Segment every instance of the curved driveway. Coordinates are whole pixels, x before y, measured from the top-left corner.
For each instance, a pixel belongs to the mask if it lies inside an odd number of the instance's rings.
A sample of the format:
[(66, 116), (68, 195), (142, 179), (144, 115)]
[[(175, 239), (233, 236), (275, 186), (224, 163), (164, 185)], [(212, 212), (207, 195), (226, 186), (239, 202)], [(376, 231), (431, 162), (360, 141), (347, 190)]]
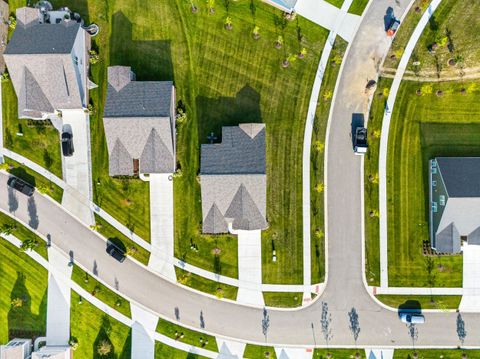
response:
[[(346, 58), (333, 109), (328, 144), (328, 282), (324, 294), (310, 306), (296, 311), (269, 310), (270, 323), (267, 342), (282, 345), (324, 345), (320, 322), (322, 301), (327, 302), (332, 316), (330, 345), (343, 346), (353, 345), (366, 346), (408, 346), (412, 344), (407, 328), (399, 321), (396, 313), (385, 310), (373, 301), (367, 293), (362, 281), (361, 206), (361, 158), (353, 155), (350, 134), (351, 113), (365, 112), (367, 105), (364, 89), (367, 79), (376, 78), (376, 68), (389, 45), (383, 30), (383, 17), (388, 6), (392, 6), (399, 18), (410, 0), (371, 0), (374, 2), (365, 16)], [(185, 289), (159, 277), (129, 259), (120, 264), (105, 254), (105, 241), (49, 199), (37, 194), (28, 202), (26, 197), (18, 194), (15, 201), (9, 195), (6, 184), (7, 177), (3, 172), (0, 176), (0, 206), (6, 210), (17, 207), (14, 214), (22, 221), (32, 223), (41, 234), (51, 237), (52, 242), (67, 253), (73, 252), (74, 260), (93, 271), (95, 267), (99, 277), (113, 287), (117, 286), (127, 297), (161, 315), (174, 321), (177, 307), (179, 314), (179, 322), (200, 329), (200, 313), (202, 310), (205, 330), (224, 336), (254, 342), (263, 343), (265, 339), (262, 333), (262, 310), (225, 301), (220, 301)], [(426, 317), (426, 324), (419, 326), (417, 346), (439, 345), (444, 346), (455, 346), (459, 344), (456, 332), (457, 313), (428, 313)], [(480, 314), (464, 314), (467, 333), (465, 345), (478, 345), (480, 334)], [(351, 334), (348, 313), (353, 307), (357, 311), (360, 331), (356, 344)]]

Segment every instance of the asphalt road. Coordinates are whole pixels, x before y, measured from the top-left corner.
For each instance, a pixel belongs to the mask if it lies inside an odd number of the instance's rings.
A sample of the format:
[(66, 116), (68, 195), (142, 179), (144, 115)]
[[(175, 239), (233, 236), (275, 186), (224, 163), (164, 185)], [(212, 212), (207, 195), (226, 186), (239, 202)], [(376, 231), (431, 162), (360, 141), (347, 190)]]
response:
[[(328, 282), (324, 295), (308, 307), (293, 311), (269, 309), (268, 343), (283, 345), (326, 345), (321, 328), (322, 301), (327, 303), (331, 321), (330, 325), (331, 333), (330, 345), (343, 346), (349, 345), (370, 346), (412, 346), (412, 340), (406, 326), (399, 321), (397, 313), (385, 310), (373, 301), (367, 293), (362, 281), (361, 214), (361, 180), (360, 157), (353, 155), (350, 133), (352, 113), (363, 113), (366, 109), (367, 100), (364, 90), (367, 80), (375, 77), (377, 65), (389, 46), (384, 31), (383, 17), (388, 7), (392, 6), (399, 18), (407, 5), (408, 0), (375, 0), (364, 18), (346, 61), (334, 106), (328, 146)], [(100, 278), (132, 299), (164, 317), (176, 320), (176, 307), (179, 314), (178, 322), (200, 329), (200, 314), (202, 311), (206, 330), (223, 336), (261, 343), (266, 340), (262, 330), (263, 310), (211, 298), (195, 293), (164, 280), (128, 259), (121, 265), (105, 253), (105, 241), (49, 199), (36, 194), (29, 200), (23, 195), (9, 193), (6, 183), (7, 175), (0, 174), (0, 207), (15, 213), (20, 220), (29, 223), (43, 234), (51, 237), (52, 242), (66, 253), (72, 253), (75, 260), (91, 270), (95, 270)], [(457, 313), (427, 313), (425, 324), (417, 326), (418, 332), (417, 346), (457, 346), (459, 342), (456, 329)], [(479, 345), (480, 331), (480, 314), (463, 314), (467, 334), (464, 345)], [(354, 309), (359, 319), (350, 321), (349, 315)], [(356, 341), (353, 332), (359, 332)]]

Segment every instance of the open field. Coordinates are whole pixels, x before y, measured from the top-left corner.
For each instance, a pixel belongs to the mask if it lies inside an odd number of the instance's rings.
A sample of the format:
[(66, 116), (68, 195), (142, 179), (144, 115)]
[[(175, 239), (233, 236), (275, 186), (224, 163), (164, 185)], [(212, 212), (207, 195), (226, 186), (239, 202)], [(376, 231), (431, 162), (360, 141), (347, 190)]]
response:
[[(419, 84), (415, 82), (404, 82), (400, 87), (390, 129), (387, 172), (388, 192), (388, 217), (389, 285), (394, 286), (427, 286), (428, 274), (426, 268), (427, 257), (422, 255), (422, 241), (429, 241), (428, 226), (428, 160), (438, 156), (480, 156), (480, 145), (477, 134), (480, 129), (480, 106), (477, 100), (479, 86), (475, 83), (453, 83)], [(433, 286), (460, 287), (462, 283), (462, 255), (431, 257), (435, 263), (432, 275), (434, 280)], [(414, 94), (418, 88), (422, 88), (423, 96)], [(444, 91), (442, 96), (435, 96), (437, 90)], [(466, 88), (466, 94), (460, 94), (461, 88)]]
[[(47, 288), (48, 274), (46, 270), (40, 266), (24, 253), (3, 239), (0, 239), (0, 250), (1, 254), (0, 267), (0, 342), (4, 344), (15, 337), (32, 338), (46, 334)], [(12, 305), (14, 300), (17, 306)]]
[(390, 295), (377, 295), (376, 298), (385, 304), (389, 306), (394, 308), (409, 309), (456, 309), (459, 307), (462, 296), (431, 296), (427, 295), (419, 296)]
[[(127, 359), (131, 357), (131, 329), (113, 318), (108, 316), (88, 302), (84, 300), (76, 293), (72, 291), (71, 298), (71, 337), (77, 340), (78, 346), (74, 353), (74, 358), (110, 358)], [(111, 348), (111, 352), (105, 356), (100, 356), (97, 351), (98, 345), (103, 341), (109, 342)]]
[[(471, 0), (464, 1), (450, 0), (444, 0), (438, 7), (430, 21), (429, 26), (426, 27), (419, 40), (414, 51), (415, 55), (410, 60), (409, 70), (416, 70), (420, 75), (435, 78), (441, 78), (447, 76), (455, 76), (460, 79), (462, 71), (466, 73), (473, 72), (478, 74), (480, 63), (480, 44), (474, 34), (478, 34), (480, 30), (480, 21), (477, 15), (480, 10), (480, 2)], [(421, 65), (413, 67), (413, 61), (419, 61)], [(433, 43), (437, 44), (435, 50), (430, 53)], [(454, 67), (448, 62), (451, 58), (455, 61)]]
[(320, 283), (324, 281), (325, 271), (325, 253), (324, 230), (324, 193), (323, 189), (324, 177), (324, 151), (326, 130), (331, 104), (332, 97), (343, 56), (348, 44), (337, 35), (323, 79), (319, 100), (315, 117), (314, 128), (312, 136), (311, 163), (311, 171), (310, 175), (311, 189), (311, 263), (312, 283)]
[(114, 309), (128, 317), (131, 317), (130, 307), (130, 303), (122, 297), (114, 292), (98, 281), (92, 276), (83, 271), (82, 269), (75, 265), (72, 272), (72, 280), (78, 284), (87, 291), (100, 300)]
[(45, 168), (62, 179), (62, 168), (60, 148), (60, 138), (58, 132), (49, 121), (35, 121), (24, 119), (18, 119), (17, 99), (11, 80), (2, 82), (2, 84), (3, 138), (5, 147), (26, 157)]

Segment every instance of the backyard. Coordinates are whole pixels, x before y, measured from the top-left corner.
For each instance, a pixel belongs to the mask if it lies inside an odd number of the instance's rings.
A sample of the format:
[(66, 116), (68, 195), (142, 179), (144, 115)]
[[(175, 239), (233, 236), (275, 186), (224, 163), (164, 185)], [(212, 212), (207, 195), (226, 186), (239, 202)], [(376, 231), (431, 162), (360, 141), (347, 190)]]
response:
[[(424, 256), (422, 252), (423, 243), (429, 240), (428, 225), (428, 160), (438, 156), (480, 156), (480, 145), (478, 141), (480, 106), (477, 99), (479, 90), (477, 83), (430, 83), (403, 82), (398, 93), (389, 136), (387, 173), (388, 207), (388, 236), (389, 286), (435, 286), (458, 287), (462, 286), (462, 256)], [(420, 88), (423, 95), (419, 96), (415, 93)], [(434, 263), (433, 268), (429, 264), (430, 260)], [(441, 91), (441, 95), (436, 95), (437, 91)]]

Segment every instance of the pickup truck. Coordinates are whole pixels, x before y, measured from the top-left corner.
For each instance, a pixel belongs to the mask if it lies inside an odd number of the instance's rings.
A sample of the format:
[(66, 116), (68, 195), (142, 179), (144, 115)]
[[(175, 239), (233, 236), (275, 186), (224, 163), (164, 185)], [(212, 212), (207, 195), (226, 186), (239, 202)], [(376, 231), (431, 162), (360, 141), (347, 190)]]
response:
[(366, 153), (368, 148), (367, 137), (367, 129), (364, 127), (358, 127), (355, 129), (354, 146), (354, 150), (355, 154), (360, 155), (362, 155)]

